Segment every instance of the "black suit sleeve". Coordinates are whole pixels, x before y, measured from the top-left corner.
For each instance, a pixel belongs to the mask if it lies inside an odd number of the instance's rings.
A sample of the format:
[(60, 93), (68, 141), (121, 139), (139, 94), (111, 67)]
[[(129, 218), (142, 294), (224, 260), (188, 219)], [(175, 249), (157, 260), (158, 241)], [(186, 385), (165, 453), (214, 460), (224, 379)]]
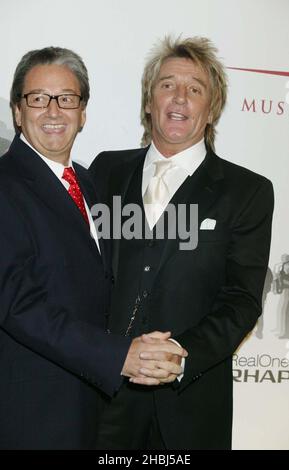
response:
[(234, 224), (231, 241), (228, 249), (226, 263), (226, 282), (220, 290), (216, 298), (211, 311), (198, 325), (186, 331), (175, 338), (189, 352), (189, 356), (186, 360), (185, 374), (180, 386), (182, 390), (192, 379), (196, 379), (212, 367), (231, 356), (244, 338), (254, 326), (258, 317), (262, 311), (262, 294), (268, 262), (271, 236), (271, 228), (273, 208), (273, 189), (270, 181), (262, 178), (262, 183), (258, 185), (254, 193), (242, 208)]
[(37, 247), (22, 216), (10, 202), (6, 196), (0, 192), (0, 211), (2, 220), (0, 234), (1, 259), (0, 268), (0, 327), (18, 342), (32, 351), (64, 368), (101, 389), (107, 394), (112, 395), (122, 382), (120, 374), (130, 343), (129, 339), (117, 335), (107, 334), (93, 323), (82, 320), (60, 301), (59, 306), (55, 298), (51, 298), (49, 286), (53, 275), (48, 266), (39, 265), (37, 254)]

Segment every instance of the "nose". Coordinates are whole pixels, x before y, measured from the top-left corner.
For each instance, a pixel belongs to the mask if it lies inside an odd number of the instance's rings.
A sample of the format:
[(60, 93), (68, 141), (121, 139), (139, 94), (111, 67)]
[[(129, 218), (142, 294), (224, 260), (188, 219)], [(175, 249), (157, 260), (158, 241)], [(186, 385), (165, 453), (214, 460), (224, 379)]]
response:
[(52, 117), (56, 116), (60, 113), (60, 109), (59, 107), (56, 99), (52, 98), (50, 101), (49, 106), (47, 108), (47, 114)]
[(184, 86), (178, 85), (180, 86), (177, 86), (175, 91), (174, 100), (177, 104), (185, 104), (187, 99), (187, 91), (185, 86)]

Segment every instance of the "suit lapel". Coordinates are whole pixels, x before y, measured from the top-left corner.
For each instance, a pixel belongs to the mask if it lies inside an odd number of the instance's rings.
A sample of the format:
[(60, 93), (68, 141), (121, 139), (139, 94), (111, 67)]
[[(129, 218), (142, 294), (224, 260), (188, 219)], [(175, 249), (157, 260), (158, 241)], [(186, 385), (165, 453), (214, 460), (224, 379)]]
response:
[(77, 176), (82, 193), (86, 201), (89, 208), (91, 208), (97, 201), (97, 197), (93, 182), (91, 180), (87, 170), (85, 169), (80, 165), (74, 162), (73, 161), (73, 166), (77, 175)]
[[(95, 252), (94, 242), (91, 237), (87, 224), (84, 219), (80, 214), (78, 208), (64, 187), (53, 172), (39, 156), (36, 152), (19, 139), (20, 138), (16, 136), (10, 147), (11, 158), (13, 159), (13, 170), (18, 171), (19, 178), (24, 179), (27, 185), (34, 194), (41, 199), (43, 203), (51, 209), (59, 218), (59, 220), (63, 221), (70, 226), (72, 230), (78, 230), (82, 237), (86, 237), (92, 248)], [(83, 174), (80, 175), (81, 185), (84, 181)]]
[[(173, 204), (198, 204), (198, 228), (201, 221), (205, 218), (206, 214), (210, 208), (219, 197), (222, 190), (222, 181), (224, 177), (221, 161), (213, 152), (209, 151), (204, 161), (192, 176), (187, 178), (175, 194), (170, 202)], [(143, 165), (148, 148), (138, 150), (137, 152), (115, 167), (112, 172), (109, 184), (111, 189), (111, 201), (113, 195), (119, 195), (123, 205), (130, 182), (138, 164)], [(158, 270), (158, 272), (162, 269), (165, 264), (179, 249), (179, 244), (181, 240), (177, 237), (173, 239), (167, 239)], [(116, 274), (118, 264), (120, 244), (120, 240), (114, 240), (113, 249), (113, 270)]]
[[(99, 199), (94, 185), (87, 170), (80, 165), (74, 162), (73, 164), (79, 183), (80, 188), (90, 211), (91, 211), (92, 207), (99, 202)], [(102, 237), (98, 236), (99, 248), (100, 246), (101, 259), (105, 268), (109, 270), (110, 268), (110, 250), (109, 246)], [(94, 248), (99, 252), (95, 245), (94, 239), (93, 241), (92, 239)]]
[(112, 198), (113, 195), (120, 195), (122, 199), (122, 203), (124, 201), (128, 187), (137, 165), (142, 163), (143, 165), (148, 148), (141, 148), (143, 149), (137, 150), (135, 154), (130, 154), (128, 159), (124, 161), (119, 165), (115, 166), (112, 171), (109, 184), (111, 189), (110, 197)]
[[(74, 167), (78, 177), (81, 190), (84, 196), (90, 211), (94, 205), (99, 203), (99, 198), (95, 187), (93, 182), (90, 177), (89, 172), (79, 165), (74, 163)], [(110, 271), (111, 255), (111, 250), (110, 243), (98, 234), (98, 239), (100, 250), (101, 255), (101, 259), (105, 268), (105, 270)]]
[[(200, 222), (205, 219), (207, 213), (210, 208), (219, 197), (222, 190), (223, 171), (222, 170), (221, 160), (212, 152), (209, 151), (204, 161), (192, 176), (187, 178), (175, 194), (170, 202), (173, 204), (186, 204), (187, 206), (190, 204), (198, 204), (198, 229), (199, 231)], [(158, 272), (162, 269), (164, 265), (179, 249), (179, 244), (181, 241), (177, 235), (174, 239), (167, 239), (158, 270)], [(187, 211), (187, 223), (189, 220), (189, 211)]]
[[(135, 154), (129, 154), (129, 158), (123, 161), (112, 170), (111, 176), (109, 182), (110, 192), (109, 199), (112, 207), (113, 196), (121, 196), (121, 207), (123, 207), (129, 185), (136, 169), (137, 165), (143, 166), (148, 147), (137, 150)], [(120, 243), (120, 239), (114, 239), (113, 243), (112, 264), (113, 273), (116, 275), (117, 271), (119, 257)], [(140, 188), (140, 194), (141, 192), (141, 186)]]

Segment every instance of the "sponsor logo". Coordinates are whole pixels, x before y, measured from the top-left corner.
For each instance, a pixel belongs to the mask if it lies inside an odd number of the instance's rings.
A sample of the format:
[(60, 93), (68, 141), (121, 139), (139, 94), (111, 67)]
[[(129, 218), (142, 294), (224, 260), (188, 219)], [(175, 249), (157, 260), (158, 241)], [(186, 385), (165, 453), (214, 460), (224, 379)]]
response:
[(257, 69), (246, 68), (232, 67), (227, 67), (227, 69), (237, 70), (241, 71), (252, 72), (256, 73), (274, 75), (281, 76), (285, 76), (289, 77), (289, 72), (283, 71), (276, 71)]
[[(286, 108), (286, 104), (289, 104), (289, 90), (287, 93), (286, 89), (289, 89), (289, 79), (285, 85), (285, 98), (281, 100), (277, 101), (270, 99), (258, 99), (250, 97), (251, 98), (245, 97), (242, 104), (241, 109), (242, 112), (260, 113), (266, 115), (270, 114), (274, 114), (278, 116), (284, 115)], [(282, 77), (289, 77), (289, 72), (285, 71), (279, 71), (260, 69), (256, 69), (236, 67), (227, 67), (227, 69), (245, 72), (249, 72), (257, 74), (270, 75)]]
[(268, 383), (272, 384), (289, 383), (289, 355), (287, 352), (286, 357), (274, 357), (267, 353), (249, 357), (236, 354), (233, 355), (233, 380), (238, 383)]

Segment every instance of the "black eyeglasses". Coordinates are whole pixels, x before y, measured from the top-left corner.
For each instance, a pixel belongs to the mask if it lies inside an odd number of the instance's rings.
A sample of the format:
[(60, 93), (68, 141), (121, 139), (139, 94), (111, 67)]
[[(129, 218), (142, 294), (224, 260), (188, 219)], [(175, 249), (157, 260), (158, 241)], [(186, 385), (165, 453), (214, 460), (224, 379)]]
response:
[(22, 96), (20, 94), (19, 98), (26, 99), (27, 106), (34, 108), (47, 108), (49, 105), (52, 99), (56, 100), (59, 108), (68, 109), (75, 109), (79, 108), (82, 97), (76, 94), (69, 94), (51, 95), (44, 93), (27, 93)]

